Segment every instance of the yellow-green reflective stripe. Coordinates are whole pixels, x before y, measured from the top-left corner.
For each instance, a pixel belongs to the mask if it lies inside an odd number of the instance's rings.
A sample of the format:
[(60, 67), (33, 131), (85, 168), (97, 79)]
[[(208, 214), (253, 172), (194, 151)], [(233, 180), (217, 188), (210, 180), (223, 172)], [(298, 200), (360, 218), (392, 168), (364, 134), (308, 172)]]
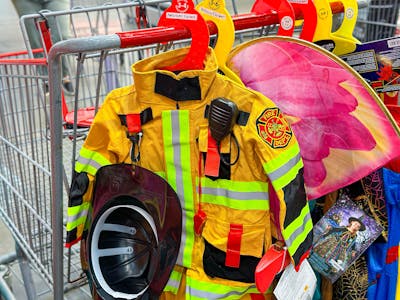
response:
[(167, 180), (171, 186), (175, 191), (177, 190), (176, 177), (174, 162), (174, 153), (172, 145), (172, 136), (173, 138), (172, 130), (172, 126), (171, 115), (170, 111), (162, 111), (162, 125), (163, 135), (164, 149), (164, 153), (166, 165)]
[(81, 172), (85, 172), (94, 176), (96, 176), (95, 175), (97, 171), (99, 169), (88, 164), (83, 164), (78, 161), (76, 161), (75, 166), (75, 171), (80, 173)]
[(313, 227), (313, 224), (311, 218), (307, 220), (307, 221), (302, 229), (303, 229), (302, 233), (294, 236), (292, 237), (296, 238), (292, 241), (290, 246), (288, 246), (288, 250), (291, 255), (294, 255), (297, 250), (299, 247), (305, 240), (310, 231), (312, 231)]
[(67, 231), (69, 231), (75, 228), (79, 225), (85, 223), (90, 207), (90, 203), (86, 202), (78, 206), (68, 207), (67, 210), (67, 223), (66, 227)]
[(219, 188), (228, 189), (232, 191), (257, 191), (261, 192), (268, 193), (268, 185), (266, 182), (256, 181), (248, 181), (250, 182), (242, 181), (235, 181), (231, 180), (223, 179), (216, 180), (214, 181), (206, 177), (203, 177), (201, 183), (202, 181), (202, 187)]
[(166, 179), (166, 175), (165, 172), (161, 171), (157, 171), (159, 172), (153, 172), (164, 179)]
[(173, 270), (167, 283), (164, 289), (165, 292), (171, 292), (175, 294), (177, 294), (182, 278), (182, 273)]
[(227, 207), (238, 210), (269, 210), (269, 201), (267, 200), (238, 200), (226, 197), (220, 196), (216, 196), (208, 194), (202, 194), (202, 203), (207, 203), (219, 205)]
[(110, 165), (112, 163), (102, 155), (100, 153), (86, 149), (85, 147), (82, 147), (79, 153), (79, 156), (76, 163), (75, 167), (75, 171), (80, 172), (86, 172), (94, 176), (99, 168), (106, 165)]
[(190, 156), (190, 133), (189, 110), (178, 110), (174, 111), (162, 111), (163, 134), (164, 148), (166, 163), (166, 179), (175, 190), (181, 202), (183, 217), (183, 226), (181, 238), (180, 252), (177, 260), (177, 264), (187, 267), (191, 267), (192, 251), (194, 242), (193, 219), (193, 195), (192, 170)]
[(213, 181), (208, 178), (202, 178), (202, 202), (220, 205), (239, 210), (269, 210), (268, 184), (264, 182), (245, 182), (226, 180)]
[[(220, 205), (239, 210), (269, 210), (269, 203), (268, 199), (235, 199), (231, 197), (227, 197), (222, 195), (217, 195), (213, 192), (211, 192), (206, 188), (202, 188), (201, 202)], [(223, 193), (224, 191), (220, 189), (218, 190), (214, 190)], [(253, 194), (251, 193), (243, 193), (246, 194)], [(229, 193), (231, 195), (233, 194)]]
[(280, 155), (264, 164), (263, 167), (268, 176), (276, 190), (278, 190), (285, 186), (293, 180), (296, 176), (299, 170), (303, 167), (303, 163), (299, 151), (298, 144), (295, 144)]
[(300, 215), (289, 224), (282, 232), (286, 244), (291, 254), (295, 252), (297, 248), (305, 239), (312, 228), (312, 221), (310, 213), (308, 204), (306, 204), (301, 211)]
[(266, 163), (264, 165), (264, 170), (269, 174), (275, 171), (280, 168), (287, 163), (287, 161), (299, 155), (300, 151), (298, 144), (296, 144), (298, 143), (294, 144), (290, 147), (285, 149), (281, 154), (273, 158)]
[(255, 293), (259, 293), (255, 285), (246, 286), (240, 287), (235, 287), (231, 285), (226, 285), (209, 282), (205, 282), (199, 281), (187, 276), (186, 299), (224, 299), (229, 300), (238, 299), (242, 296), (246, 294)]
[[(303, 167), (303, 163), (301, 159), (296, 161), (298, 162), (297, 163), (289, 168), (288, 168), (286, 173), (285, 173), (280, 177), (276, 179), (275, 180), (270, 177), (271, 182), (275, 189), (279, 190), (286, 186), (292, 181), (294, 180), (299, 172), (299, 170)], [(300, 154), (299, 157), (300, 159)]]

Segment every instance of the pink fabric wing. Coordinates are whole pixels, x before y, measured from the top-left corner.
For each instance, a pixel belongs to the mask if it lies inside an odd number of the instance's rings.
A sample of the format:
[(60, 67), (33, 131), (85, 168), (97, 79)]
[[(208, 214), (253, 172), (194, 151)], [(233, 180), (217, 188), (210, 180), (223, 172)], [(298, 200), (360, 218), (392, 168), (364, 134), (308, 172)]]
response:
[(298, 140), (304, 164), (304, 175), (307, 194), (309, 199), (315, 199), (361, 179), (381, 167), (400, 154), (400, 131), (380, 99), (359, 75), (338, 58), (324, 50), (308, 42), (286, 37), (266, 37), (240, 45), (232, 51), (227, 65), (238, 74), (246, 86), (262, 93), (275, 102), (288, 119)]

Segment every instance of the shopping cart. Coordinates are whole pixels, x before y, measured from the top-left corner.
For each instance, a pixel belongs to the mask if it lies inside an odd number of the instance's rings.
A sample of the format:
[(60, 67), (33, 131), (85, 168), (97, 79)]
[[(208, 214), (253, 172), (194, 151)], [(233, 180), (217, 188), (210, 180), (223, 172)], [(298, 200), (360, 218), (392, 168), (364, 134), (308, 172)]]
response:
[[(32, 15), (21, 18), (21, 27), (28, 18), (38, 24), (54, 17), (57, 25), (57, 17), (68, 15), (75, 37), (58, 42), (50, 47), (45, 44), (42, 50), (30, 49), (27, 44), (28, 51), (3, 55), (0, 60), (0, 216), (11, 230), (13, 236), (36, 273), (41, 274), (49, 292), (53, 293), (54, 299), (62, 299), (68, 290), (75, 292), (79, 300), (90, 297), (84, 276), (81, 272), (79, 254), (80, 250), (76, 245), (67, 251), (63, 246), (66, 216), (65, 210), (69, 187), (76, 157), (89, 126), (79, 126), (79, 111), (91, 107), (95, 112), (108, 92), (118, 87), (132, 83), (130, 67), (137, 60), (154, 55), (168, 43), (168, 49), (181, 47), (190, 42), (190, 35), (183, 27), (166, 30), (156, 27), (143, 33), (143, 29), (127, 32), (127, 19), (119, 16), (129, 8), (135, 8), (141, 3), (135, 2), (88, 8), (80, 8), (64, 12), (44, 12), (38, 15)], [(278, 23), (277, 15), (248, 16), (234, 19), (237, 41), (263, 34)], [(61, 88), (61, 59), (67, 60), (75, 86), (75, 94), (71, 96), (63, 95)], [(40, 75), (39, 69), (49, 63), (49, 75)], [(215, 34), (217, 29), (209, 23), (210, 33)], [(154, 2), (157, 8), (162, 1), (146, 1), (146, 5)], [(121, 32), (121, 34), (108, 34), (111, 32)]]
[(400, 3), (398, 0), (370, 0), (366, 7), (359, 11), (359, 15), (357, 25), (355, 32), (355, 36), (363, 42), (372, 41), (396, 36), (400, 35), (400, 25), (399, 21)]
[[(31, 59), (26, 51), (0, 55), (0, 196), (0, 216), (11, 232), (16, 242), (17, 248), (21, 250), (20, 257), (26, 258), (30, 263), (28, 267), (21, 270), (27, 297), (33, 300), (37, 295), (31, 272), (31, 268), (35, 274), (40, 274), (44, 281), (39, 283), (40, 289), (39, 294), (50, 293), (53, 281), (51, 253), (52, 249), (51, 206), (51, 178), (49, 126), (49, 97), (46, 93), (47, 88), (48, 76), (38, 75), (37, 69), (47, 65), (46, 59)], [(71, 276), (80, 277), (81, 270), (73, 267), (79, 262), (79, 256), (65, 252), (65, 259), (71, 261), (68, 272)]]

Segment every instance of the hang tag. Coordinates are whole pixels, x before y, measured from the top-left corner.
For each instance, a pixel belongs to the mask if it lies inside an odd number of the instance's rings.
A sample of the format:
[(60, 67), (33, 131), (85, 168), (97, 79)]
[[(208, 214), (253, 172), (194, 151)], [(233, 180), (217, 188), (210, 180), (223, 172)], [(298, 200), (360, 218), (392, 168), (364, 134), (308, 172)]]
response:
[(282, 275), (273, 293), (278, 300), (285, 300), (290, 299), (303, 300), (312, 299), (316, 288), (317, 283), (317, 279), (314, 272), (306, 258), (302, 263), (300, 267), (298, 272), (295, 271), (294, 266), (290, 264), (285, 270)]
[(194, 228), (195, 232), (197, 235), (201, 235), (203, 228), (207, 218), (207, 216), (205, 212), (199, 209), (195, 215), (194, 216)]

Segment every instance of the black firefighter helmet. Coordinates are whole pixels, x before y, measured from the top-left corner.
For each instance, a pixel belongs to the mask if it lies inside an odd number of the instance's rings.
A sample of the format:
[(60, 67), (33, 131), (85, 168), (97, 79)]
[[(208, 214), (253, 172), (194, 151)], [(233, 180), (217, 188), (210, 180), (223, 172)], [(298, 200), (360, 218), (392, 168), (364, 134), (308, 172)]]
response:
[(115, 164), (100, 168), (97, 172), (93, 197), (93, 221), (89, 230), (87, 248), (89, 267), (97, 293), (104, 299), (148, 299), (157, 298), (162, 292), (168, 280), (177, 259), (180, 244), (182, 227), (182, 212), (178, 196), (172, 188), (163, 178), (148, 170), (140, 167), (127, 164)]

